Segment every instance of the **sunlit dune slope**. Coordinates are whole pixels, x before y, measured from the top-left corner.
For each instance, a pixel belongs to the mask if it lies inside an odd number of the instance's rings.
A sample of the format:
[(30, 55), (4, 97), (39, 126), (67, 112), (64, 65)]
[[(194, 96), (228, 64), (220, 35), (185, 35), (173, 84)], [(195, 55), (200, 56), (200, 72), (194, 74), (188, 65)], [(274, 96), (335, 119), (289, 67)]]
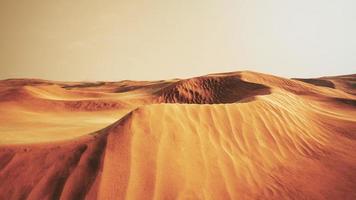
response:
[[(152, 82), (116, 82), (79, 86), (81, 83), (54, 83), (40, 87), (33, 84), (17, 87), (31, 95), (32, 101), (93, 101), (108, 100), (120, 103), (123, 107), (99, 107), (89, 110), (52, 108), (59, 111), (52, 112), (51, 107), (37, 111), (20, 99), (0, 98), (0, 104), (10, 106), (0, 112), (14, 113), (18, 114), (31, 112), (33, 117), (66, 117), (81, 126), (91, 126), (93, 131), (85, 133), (84, 129), (78, 130), (80, 134), (69, 134), (65, 137), (60, 137), (61, 133), (49, 133), (56, 128), (48, 122), (41, 125), (48, 130), (34, 136), (42, 140), (21, 139), (32, 133), (30, 123), (24, 123), (22, 116), (7, 119), (9, 124), (26, 124), (30, 130), (24, 133), (11, 131), (9, 125), (5, 128), (7, 135), (2, 134), (1, 139), (9, 142), (1, 142), (0, 151), (0, 199), (206, 199), (356, 199), (356, 119), (355, 98), (351, 81), (343, 83), (341, 78), (327, 77), (340, 86), (328, 87), (309, 81), (286, 79), (274, 76), (252, 72), (235, 72), (233, 73), (215, 74), (189, 79)], [(102, 128), (94, 127), (92, 123), (84, 123), (74, 116), (80, 116), (101, 121)], [(4, 85), (1, 94), (12, 95), (8, 93), (9, 85)], [(75, 132), (69, 124), (68, 132)], [(67, 125), (63, 122), (56, 127)], [(17, 133), (20, 137), (10, 136)], [(113, 120), (102, 120), (106, 117)]]
[(151, 101), (151, 93), (164, 86), (170, 82), (134, 82), (130, 81), (114, 82), (82, 83), (53, 82), (40, 80), (24, 79), (12, 79), (0, 81), (0, 131), (1, 137), (0, 144), (17, 143), (39, 142), (68, 139), (87, 134), (91, 132), (96, 131), (113, 123), (138, 106), (146, 104)]

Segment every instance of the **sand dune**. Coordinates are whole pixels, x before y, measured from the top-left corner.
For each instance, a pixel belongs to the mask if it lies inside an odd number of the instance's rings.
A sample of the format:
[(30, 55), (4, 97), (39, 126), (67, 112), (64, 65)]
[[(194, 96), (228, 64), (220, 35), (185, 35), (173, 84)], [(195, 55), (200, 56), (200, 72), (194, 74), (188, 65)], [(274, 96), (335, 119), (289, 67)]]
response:
[(298, 80), (303, 81), (309, 83), (319, 86), (329, 87), (334, 88), (336, 88), (345, 92), (348, 93), (355, 95), (356, 93), (356, 88), (355, 84), (356, 80), (356, 74), (352, 74), (354, 75), (348, 75), (333, 77), (324, 77), (316, 79), (295, 79)]
[(5, 80), (0, 82), (0, 199), (356, 199), (356, 142), (355, 75), (314, 79), (289, 79), (247, 71), (209, 75), (190, 79), (149, 82), (125, 82), (71, 83), (36, 80)]
[(177, 82), (172, 84), (165, 88), (157, 92), (158, 97), (157, 101), (165, 103), (177, 103), (200, 104), (210, 104), (229, 103), (233, 103), (243, 99), (255, 96), (259, 94), (269, 94), (269, 87), (260, 84), (254, 83), (246, 82), (240, 79), (238, 75), (233, 76), (226, 76), (222, 77), (214, 76), (199, 77), (191, 79), (185, 80), (181, 80)]

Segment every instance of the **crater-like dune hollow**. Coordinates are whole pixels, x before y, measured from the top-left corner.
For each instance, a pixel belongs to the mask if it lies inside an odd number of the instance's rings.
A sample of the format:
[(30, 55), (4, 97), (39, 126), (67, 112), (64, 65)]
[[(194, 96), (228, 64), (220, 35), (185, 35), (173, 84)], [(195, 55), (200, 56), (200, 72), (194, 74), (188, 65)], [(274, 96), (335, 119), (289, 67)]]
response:
[(205, 75), (193, 78), (156, 81), (82, 82), (63, 82), (32, 79), (10, 79), (0, 81), (0, 199), (7, 200), (31, 199), (35, 200), (56, 199), (72, 200), (87, 199), (113, 200), (118, 199), (253, 199), (329, 199), (356, 200), (356, 75), (351, 75), (305, 79), (290, 79), (248, 71)]

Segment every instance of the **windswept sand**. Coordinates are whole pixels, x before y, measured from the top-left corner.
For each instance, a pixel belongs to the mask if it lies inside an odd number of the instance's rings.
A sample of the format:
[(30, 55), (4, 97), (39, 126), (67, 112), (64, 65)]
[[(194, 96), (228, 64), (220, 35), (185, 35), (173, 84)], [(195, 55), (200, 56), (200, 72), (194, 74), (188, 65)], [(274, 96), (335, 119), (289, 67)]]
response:
[(356, 199), (356, 75), (307, 79), (289, 79), (247, 71), (208, 75), (189, 79), (148, 82), (131, 81), (83, 83), (56, 82), (30, 79), (16, 79), (0, 81), (0, 199), (189, 199)]

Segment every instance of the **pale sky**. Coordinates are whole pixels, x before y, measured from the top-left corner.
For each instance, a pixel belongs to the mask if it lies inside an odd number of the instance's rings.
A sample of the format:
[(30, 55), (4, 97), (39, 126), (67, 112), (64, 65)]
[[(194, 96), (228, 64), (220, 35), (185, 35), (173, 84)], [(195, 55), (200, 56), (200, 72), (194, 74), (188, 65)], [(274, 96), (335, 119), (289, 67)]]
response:
[(38, 78), (56, 80), (86, 81), (131, 79), (136, 80), (148, 80), (191, 77), (216, 72), (250, 70), (288, 77), (314, 77), (356, 73), (356, 0), (154, 0), (36, 0), (0, 0), (0, 79), (13, 78)]

